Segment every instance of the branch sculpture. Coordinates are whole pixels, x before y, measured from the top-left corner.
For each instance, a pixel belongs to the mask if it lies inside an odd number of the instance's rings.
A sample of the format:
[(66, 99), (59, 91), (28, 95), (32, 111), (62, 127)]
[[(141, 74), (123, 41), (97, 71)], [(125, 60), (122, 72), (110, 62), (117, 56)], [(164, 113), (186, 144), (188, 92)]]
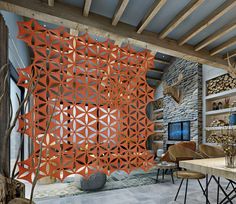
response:
[[(26, 110), (26, 108), (35, 89), (38, 83), (41, 72), (41, 68), (35, 72), (36, 78), (32, 77), (32, 80), (28, 81), (29, 86), (28, 87), (27, 92), (22, 101), (16, 93), (19, 105), (13, 118), (13, 111), (12, 102), (10, 98), (10, 105), (9, 120), (7, 123), (7, 128), (3, 137), (3, 146), (0, 148), (2, 156), (0, 168), (1, 166), (1, 172), (4, 174), (0, 177), (4, 179), (4, 184), (0, 187), (4, 188), (0, 195), (0, 201), (3, 200), (3, 204), (9, 202), (10, 200), (15, 198), (16, 189), (17, 187), (15, 178), (17, 174), (16, 171), (17, 164), (19, 160), (21, 152), (23, 145), (23, 140), (22, 138), (21, 143), (17, 152), (16, 160), (14, 164), (13, 170), (11, 176), (10, 175), (7, 168), (8, 164), (7, 158), (8, 150), (8, 145), (13, 130), (16, 125), (22, 109)], [(1, 93), (0, 98), (0, 106), (4, 98), (9, 96), (8, 86), (9, 82), (8, 83), (9, 75), (9, 68), (7, 64), (1, 67), (0, 74), (2, 74), (6, 70), (6, 74), (4, 78), (2, 95)], [(31, 194), (31, 198), (29, 202), (31, 204), (32, 202), (34, 189), (37, 182), (38, 178), (37, 172), (40, 165), (41, 160), (39, 154), (39, 163), (36, 170), (36, 173), (32, 187)], [(49, 121), (44, 135), (46, 135), (48, 130), (49, 125), (51, 121), (51, 119)], [(52, 118), (53, 114), (52, 112), (51, 118)], [(42, 146), (40, 143), (40, 149)], [(23, 132), (24, 135), (24, 129)], [(41, 153), (41, 148), (40, 151)]]
[(228, 67), (228, 71), (230, 75), (234, 78), (236, 78), (236, 62), (231, 63), (233, 62), (231, 62), (229, 54), (227, 52), (227, 57)]

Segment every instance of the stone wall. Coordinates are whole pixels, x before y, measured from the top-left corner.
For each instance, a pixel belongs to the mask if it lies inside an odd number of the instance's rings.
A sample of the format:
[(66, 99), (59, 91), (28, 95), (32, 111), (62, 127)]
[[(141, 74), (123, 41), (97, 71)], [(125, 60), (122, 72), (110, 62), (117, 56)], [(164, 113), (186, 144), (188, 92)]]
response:
[(164, 146), (169, 143), (168, 141), (168, 123), (171, 122), (186, 121), (190, 121), (191, 131), (191, 140), (196, 141), (199, 145), (202, 141), (202, 67), (197, 63), (193, 63), (193, 62), (181, 59), (176, 59), (173, 63), (164, 73), (162, 80), (170, 85), (177, 80), (179, 74), (183, 73), (183, 78), (179, 86), (182, 90), (183, 97), (179, 104), (169, 95), (164, 95), (163, 101), (164, 111), (163, 109), (164, 129)]

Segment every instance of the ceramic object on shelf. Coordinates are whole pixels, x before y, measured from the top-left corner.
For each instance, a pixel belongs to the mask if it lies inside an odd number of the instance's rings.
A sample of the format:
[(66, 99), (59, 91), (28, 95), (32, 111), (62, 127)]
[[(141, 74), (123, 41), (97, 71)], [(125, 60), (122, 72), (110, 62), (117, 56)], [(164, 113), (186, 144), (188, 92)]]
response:
[(230, 98), (225, 98), (225, 101), (224, 108), (229, 108)]
[(221, 109), (223, 109), (223, 103), (221, 102), (218, 103), (218, 107), (219, 111)]
[(236, 101), (233, 101), (231, 105), (232, 107), (236, 107)]
[(230, 113), (229, 120), (229, 124), (232, 125), (236, 125), (236, 113), (232, 113), (231, 115)]
[(212, 105), (212, 110), (217, 110), (218, 108), (216, 103), (214, 101)]

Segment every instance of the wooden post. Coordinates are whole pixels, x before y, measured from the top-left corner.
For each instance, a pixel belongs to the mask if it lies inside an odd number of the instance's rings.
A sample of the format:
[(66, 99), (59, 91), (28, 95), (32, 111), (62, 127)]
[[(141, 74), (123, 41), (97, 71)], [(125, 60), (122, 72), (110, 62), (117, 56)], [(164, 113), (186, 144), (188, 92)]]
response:
[[(10, 152), (9, 147), (9, 141), (8, 141), (4, 144), (5, 131), (6, 131), (8, 123), (9, 123), (10, 103), (10, 78), (9, 75), (5, 85), (6, 88), (8, 93), (5, 93), (5, 94), (2, 101), (0, 105), (0, 152), (0, 173), (5, 174), (5, 176), (9, 177), (10, 170), (9, 153)], [(0, 65), (0, 69), (6, 69), (1, 72), (0, 77), (0, 97), (4, 92), (4, 84), (5, 78), (8, 73), (8, 67), (3, 66), (7, 64), (8, 64), (8, 29), (5, 23), (4, 19), (2, 15), (0, 15)], [(7, 145), (6, 152), (2, 152), (3, 148), (6, 144)]]

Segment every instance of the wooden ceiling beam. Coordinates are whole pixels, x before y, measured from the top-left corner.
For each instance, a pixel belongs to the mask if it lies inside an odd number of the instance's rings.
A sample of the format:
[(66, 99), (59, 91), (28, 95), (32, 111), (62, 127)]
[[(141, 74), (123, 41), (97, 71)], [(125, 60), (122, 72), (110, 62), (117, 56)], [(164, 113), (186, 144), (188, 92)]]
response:
[(84, 16), (88, 17), (90, 9), (92, 2), (92, 0), (84, 0), (84, 4), (83, 13)]
[(123, 14), (129, 2), (129, 0), (119, 0), (119, 2), (115, 13), (112, 20), (112, 25), (115, 26), (116, 26)]
[(233, 22), (228, 24), (224, 26), (217, 31), (216, 32), (205, 39), (197, 45), (196, 44), (195, 51), (198, 51), (205, 47), (211, 43), (222, 37), (233, 30), (236, 29), (236, 21)]
[(234, 7), (236, 6), (236, 1), (234, 0), (227, 0), (221, 5), (212, 13), (209, 15), (202, 21), (195, 26), (195, 27), (185, 34), (184, 35), (179, 41), (179, 45), (183, 45), (184, 44), (195, 36), (203, 30), (213, 23)]
[(157, 14), (160, 10), (165, 4), (167, 0), (155, 0), (154, 4), (152, 6), (149, 11), (145, 16), (141, 22), (140, 21), (140, 26), (138, 27), (137, 32), (138, 34), (142, 33), (142, 32), (148, 25), (151, 21)]
[(191, 0), (177, 16), (175, 16), (174, 20), (169, 23), (161, 32), (159, 36), (162, 40), (163, 39), (179, 25), (190, 15), (205, 1), (203, 0)]
[(158, 81), (162, 81), (160, 79), (153, 77), (146, 76), (148, 77), (145, 78)]
[(88, 31), (96, 35), (106, 37), (117, 40), (130, 43), (136, 45), (140, 47), (146, 48), (154, 52), (159, 52), (188, 60), (221, 68), (228, 70), (228, 65), (226, 61), (222, 58), (217, 56), (210, 56), (209, 51), (203, 50), (196, 52), (193, 46), (187, 45), (182, 46), (178, 46), (178, 43), (174, 40), (166, 38), (166, 39), (158, 39), (156, 33), (145, 31), (141, 35), (137, 33), (135, 27), (121, 22), (118, 24), (116, 30), (111, 24), (111, 20), (103, 16), (92, 13), (90, 13), (89, 17), (84, 17), (82, 14), (82, 9), (73, 6), (62, 4), (59, 2), (55, 4), (53, 8), (44, 3), (40, 0), (30, 0), (32, 1), (24, 0), (5, 0), (0, 2), (0, 9), (15, 13), (19, 15), (39, 20), (77, 30), (84, 31)]
[(161, 64), (170, 65), (170, 62), (159, 59), (154, 59), (154, 62), (160, 63)]
[(55, 0), (48, 0), (48, 5), (53, 7), (55, 2), (53, 1)]
[(220, 45), (214, 48), (210, 51), (210, 55), (212, 56), (217, 54), (222, 51), (232, 46), (236, 45), (236, 37), (234, 37), (232, 38)]
[(236, 50), (233, 51), (228, 53), (228, 56), (227, 54), (225, 55), (224, 56), (224, 60), (228, 60), (226, 59), (234, 57), (236, 56)]
[(151, 68), (147, 70), (149, 71), (153, 71), (160, 74), (163, 74), (164, 72), (155, 68)]

